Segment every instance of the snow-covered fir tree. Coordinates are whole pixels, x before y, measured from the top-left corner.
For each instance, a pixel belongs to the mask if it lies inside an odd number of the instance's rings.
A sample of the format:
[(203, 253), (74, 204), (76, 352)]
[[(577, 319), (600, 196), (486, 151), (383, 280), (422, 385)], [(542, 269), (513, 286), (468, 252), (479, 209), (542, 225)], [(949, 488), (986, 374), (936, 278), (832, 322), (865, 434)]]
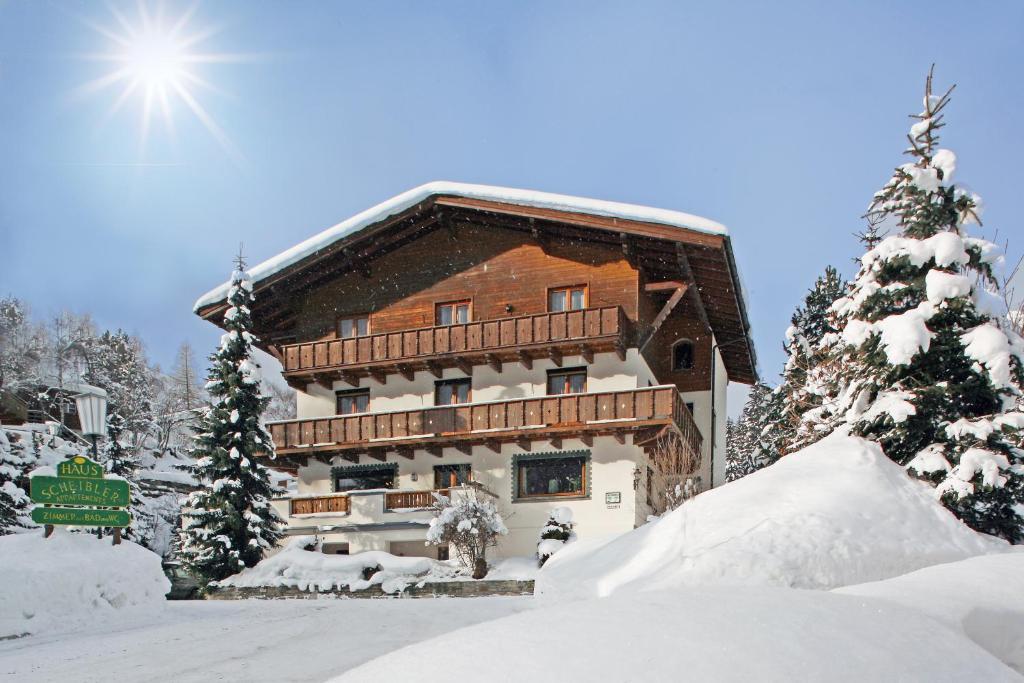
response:
[(832, 303), (846, 293), (846, 285), (835, 268), (829, 265), (818, 279), (793, 314), (784, 345), (787, 356), (780, 385), (774, 390), (765, 407), (763, 415), (761, 445), (766, 458), (771, 461), (795, 449), (801, 416), (821, 403), (821, 398), (815, 387), (808, 383), (808, 372), (821, 361), (819, 346), (824, 335), (836, 333), (831, 312)]
[(889, 457), (933, 484), (941, 501), (972, 528), (1016, 542), (1024, 542), (1024, 453), (1016, 448), (1024, 415), (1016, 410), (1024, 380), (1024, 341), (1006, 325), (1005, 311), (993, 310), (994, 266), (1001, 256), (995, 244), (967, 235), (965, 225), (978, 222), (979, 198), (952, 182), (957, 161), (954, 153), (937, 145), (950, 92), (933, 96), (929, 75), (922, 113), (915, 115), (908, 139), (912, 161), (897, 168), (891, 179), (873, 199), (868, 216), (872, 224), (888, 224), (892, 231), (859, 259), (861, 266), (848, 294), (833, 304), (835, 334), (826, 333), (819, 346), (822, 360), (809, 375), (808, 384), (827, 398), (804, 416), (801, 438), (809, 443), (842, 426), (879, 443)]
[(31, 528), (34, 524), (29, 516), (31, 504), (27, 492), (21, 487), (30, 462), (23, 443), (11, 444), (5, 431), (0, 427), (0, 535), (5, 535)]
[(211, 401), (197, 429), (192, 453), (196, 460), (194, 474), (204, 485), (204, 489), (191, 494), (183, 510), (181, 556), (193, 572), (207, 581), (222, 579), (259, 562), (267, 549), (273, 547), (282, 535), (279, 519), (269, 501), (274, 492), (267, 470), (259, 461), (261, 456), (274, 455), (273, 443), (262, 422), (262, 414), (270, 400), (261, 394), (259, 369), (252, 356), (255, 339), (251, 332), (252, 283), (240, 258), (239, 267), (232, 275), (223, 335), (219, 349), (210, 357), (211, 365), (206, 387)]
[(763, 437), (767, 423), (768, 410), (773, 394), (772, 387), (762, 383), (758, 383), (752, 386), (746, 402), (738, 419), (727, 432), (726, 457), (726, 481), (733, 481), (764, 467), (774, 461), (763, 447)]

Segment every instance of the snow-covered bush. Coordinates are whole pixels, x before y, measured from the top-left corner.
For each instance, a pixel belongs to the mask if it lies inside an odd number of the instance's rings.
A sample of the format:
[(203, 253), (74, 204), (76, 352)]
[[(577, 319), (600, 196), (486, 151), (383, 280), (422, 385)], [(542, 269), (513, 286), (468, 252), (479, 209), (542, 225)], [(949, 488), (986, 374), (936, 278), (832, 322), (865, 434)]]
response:
[(473, 579), (482, 579), (488, 572), (486, 558), (487, 549), (496, 545), (498, 536), (509, 533), (492, 499), (484, 499), (476, 487), (460, 490), (455, 498), (434, 493), (435, 502), (432, 507), (434, 516), (427, 531), (426, 539), (427, 545), (447, 545), (454, 550), (462, 563), (473, 570)]
[(574, 530), (573, 515), (571, 509), (563, 506), (555, 507), (550, 513), (548, 520), (540, 532), (537, 550), (538, 565), (543, 566), (548, 559), (568, 543), (577, 539)]

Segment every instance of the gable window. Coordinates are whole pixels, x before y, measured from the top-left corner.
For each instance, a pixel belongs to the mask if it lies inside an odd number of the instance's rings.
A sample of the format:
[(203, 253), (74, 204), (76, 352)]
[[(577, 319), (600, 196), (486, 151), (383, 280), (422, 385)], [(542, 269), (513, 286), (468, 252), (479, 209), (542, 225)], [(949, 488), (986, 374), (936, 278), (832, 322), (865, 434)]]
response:
[(365, 315), (343, 318), (339, 319), (337, 325), (337, 332), (338, 338), (344, 339), (365, 336), (369, 335), (369, 317)]
[(588, 459), (584, 454), (580, 456), (520, 459), (517, 463), (517, 481), (516, 496), (521, 499), (557, 496), (562, 497), (577, 497), (587, 495), (586, 487)]
[(439, 326), (443, 326), (468, 323), (471, 317), (471, 303), (468, 299), (462, 301), (448, 302), (437, 304), (435, 308), (435, 324)]
[(547, 384), (547, 395), (553, 395), (581, 393), (586, 392), (586, 387), (587, 373), (586, 368), (568, 368), (548, 371)]
[(446, 489), (452, 487), (467, 485), (472, 479), (472, 472), (470, 464), (448, 464), (434, 466), (434, 489)]
[(579, 310), (585, 308), (587, 304), (587, 290), (585, 285), (567, 287), (550, 289), (548, 295), (548, 308), (549, 312), (559, 312), (571, 310)]
[(336, 415), (344, 415), (367, 412), (369, 404), (369, 389), (357, 389), (359, 390), (343, 391), (336, 392)]
[(471, 382), (470, 378), (460, 378), (462, 379), (442, 380), (435, 382), (435, 405), (439, 406), (460, 404), (470, 402), (471, 396)]
[(694, 352), (693, 342), (689, 340), (682, 340), (675, 343), (672, 347), (672, 371), (690, 370), (693, 366)]
[(347, 467), (341, 467), (333, 469), (334, 479), (334, 488), (335, 492), (377, 489), (391, 489), (395, 487), (395, 481), (397, 473), (397, 466), (393, 464), (382, 464), (380, 465), (359, 465)]

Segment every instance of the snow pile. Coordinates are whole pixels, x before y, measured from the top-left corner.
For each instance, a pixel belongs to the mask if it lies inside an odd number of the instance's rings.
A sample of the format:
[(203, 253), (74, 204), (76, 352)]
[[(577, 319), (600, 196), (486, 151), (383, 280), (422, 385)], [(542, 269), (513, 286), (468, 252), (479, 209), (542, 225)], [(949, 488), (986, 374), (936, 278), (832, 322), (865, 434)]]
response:
[(882, 599), (917, 610), (932, 617), (964, 635), (1020, 673), (1024, 674), (1024, 552), (1008, 552), (929, 567), (906, 575), (883, 581), (839, 588), (835, 592), (841, 594)]
[(379, 584), (385, 592), (399, 592), (409, 585), (423, 581), (430, 574), (452, 573), (456, 570), (433, 559), (420, 557), (400, 557), (381, 551), (369, 551), (351, 555), (329, 555), (316, 550), (304, 550), (317, 544), (314, 536), (299, 536), (292, 539), (282, 551), (235, 575), (211, 585), (226, 587), (250, 588), (259, 587), (294, 587), (304, 591), (327, 591), (335, 589), (362, 590)]
[[(434, 181), (409, 190), (358, 214), (249, 269), (253, 281), (258, 282), (290, 266), (340, 240), (355, 234), (389, 217), (405, 211), (434, 196), (444, 195), (491, 201), (538, 208), (574, 212), (661, 224), (710, 234), (727, 235), (727, 228), (716, 222), (686, 213), (649, 207), (528, 190), (441, 181)], [(194, 310), (222, 301), (227, 297), (230, 283), (224, 283), (200, 297), (194, 304)]]
[(163, 573), (159, 556), (127, 540), (114, 547), (110, 538), (100, 539), (84, 533), (72, 534), (58, 528), (50, 539), (44, 539), (41, 532), (36, 532), (0, 537), (0, 637), (48, 631), (62, 631), (92, 624), (108, 623), (120, 619), (119, 611), (140, 609), (150, 611), (162, 609), (170, 585)]
[(574, 602), (529, 611), (460, 629), (383, 655), (334, 679), (340, 682), (407, 680), (441, 652), (485, 653), (481, 656), (452, 657), (445, 661), (444, 677), (451, 680), (531, 681), (969, 681), (1020, 681), (1016, 674), (968, 638), (921, 613), (884, 600), (782, 588), (721, 586), (663, 591)]
[(808, 448), (786, 456), (772, 466), (702, 494), (662, 518), (603, 544), (577, 543), (557, 554), (538, 574), (537, 593), (544, 596), (588, 597), (700, 584), (769, 585), (824, 589), (896, 576), (926, 566), (1005, 549), (1007, 544), (970, 530), (935, 500), (933, 489), (911, 478), (873, 443), (837, 432)]

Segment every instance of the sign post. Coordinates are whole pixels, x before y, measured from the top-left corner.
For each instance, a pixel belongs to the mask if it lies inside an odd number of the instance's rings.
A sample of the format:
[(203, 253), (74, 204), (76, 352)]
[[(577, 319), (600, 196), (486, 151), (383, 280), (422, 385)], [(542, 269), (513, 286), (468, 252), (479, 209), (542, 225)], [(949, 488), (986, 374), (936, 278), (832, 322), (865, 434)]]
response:
[(130, 503), (130, 491), (128, 483), (123, 479), (106, 477), (102, 465), (84, 456), (72, 456), (57, 465), (56, 476), (38, 475), (30, 477), (30, 497), (32, 501), (41, 505), (34, 508), (31, 513), (32, 520), (45, 526), (44, 537), (52, 535), (54, 525), (114, 527), (113, 545), (119, 544), (121, 539), (121, 528), (129, 526), (131, 522), (130, 514), (126, 509)]

